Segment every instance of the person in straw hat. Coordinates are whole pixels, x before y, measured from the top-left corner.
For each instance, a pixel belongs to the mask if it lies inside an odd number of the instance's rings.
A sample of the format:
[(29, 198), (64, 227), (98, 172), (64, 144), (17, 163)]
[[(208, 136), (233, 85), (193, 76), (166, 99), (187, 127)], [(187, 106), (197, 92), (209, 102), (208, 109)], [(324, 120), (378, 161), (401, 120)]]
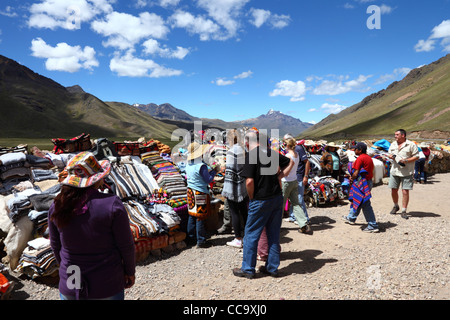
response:
[(430, 147), (427, 143), (423, 142), (418, 145), (419, 153), (419, 159), (415, 162), (414, 177), (414, 182), (423, 184), (427, 182), (427, 174), (425, 169), (425, 165), (428, 160), (431, 153)]
[(135, 248), (127, 213), (119, 197), (112, 194), (107, 194), (97, 191), (103, 185), (105, 177), (110, 173), (111, 167), (108, 160), (98, 161), (91, 152), (82, 152), (73, 157), (59, 176), (61, 191), (55, 198), (49, 210), (49, 229), (50, 243), (59, 266), (59, 288), (61, 300), (89, 300), (93, 299), (124, 300), (124, 289), (133, 286), (135, 279)]
[(187, 180), (187, 189), (188, 211), (189, 215), (187, 229), (187, 239), (189, 244), (197, 242), (197, 248), (204, 248), (210, 246), (206, 239), (205, 219), (211, 214), (210, 201), (210, 194), (209, 185), (213, 180), (216, 174), (220, 170), (220, 166), (215, 166), (213, 170), (209, 171), (207, 164), (202, 160), (205, 153), (210, 146), (206, 144), (200, 144), (196, 142), (192, 142), (188, 147), (188, 151), (187, 164), (185, 169)]
[(339, 155), (337, 150), (341, 147), (332, 142), (325, 145), (325, 151), (322, 155), (320, 160), (320, 164), (322, 169), (322, 175), (327, 176), (331, 176), (335, 179), (339, 181), (341, 168), (341, 163)]

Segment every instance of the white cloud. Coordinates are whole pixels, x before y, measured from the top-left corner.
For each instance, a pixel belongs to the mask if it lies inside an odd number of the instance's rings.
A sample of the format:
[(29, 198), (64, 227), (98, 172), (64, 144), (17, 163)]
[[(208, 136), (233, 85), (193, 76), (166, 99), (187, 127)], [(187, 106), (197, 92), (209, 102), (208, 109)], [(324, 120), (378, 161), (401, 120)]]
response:
[(307, 112), (314, 112), (318, 110), (315, 108), (311, 108), (307, 110), (309, 111)]
[(276, 89), (269, 93), (270, 97), (279, 96), (283, 96), (290, 97), (290, 102), (302, 101), (305, 99), (306, 87), (303, 81), (294, 82), (289, 80), (284, 80), (276, 83)]
[(435, 45), (434, 47), (436, 41), (431, 39), (427, 39), (429, 40), (419, 40), (419, 41), (415, 46), (414, 48), (416, 52), (429, 52), (435, 49)]
[(249, 22), (258, 28), (260, 28), (266, 22), (272, 26), (272, 28), (279, 29), (283, 28), (289, 25), (291, 19), (289, 15), (282, 15), (274, 14), (268, 10), (251, 8), (250, 11), (250, 15), (252, 16), (252, 20)]
[(126, 13), (112, 12), (106, 16), (105, 20), (101, 20), (93, 21), (91, 26), (94, 31), (108, 38), (108, 40), (102, 44), (106, 47), (114, 47), (123, 50), (131, 48), (137, 43), (143, 39), (150, 37), (160, 39), (165, 37), (169, 31), (169, 29), (165, 24), (164, 20), (159, 16), (153, 13), (143, 12), (137, 17)]
[(237, 32), (240, 27), (240, 23), (238, 18), (242, 15), (242, 10), (246, 3), (251, 0), (197, 0), (197, 5), (207, 11), (209, 16), (215, 20), (218, 24), (226, 29), (225, 39), (231, 38), (236, 36)]
[(71, 46), (66, 43), (58, 43), (55, 48), (49, 45), (41, 38), (37, 38), (32, 41), (31, 49), (32, 51), (32, 56), (47, 59), (45, 65), (48, 70), (57, 71), (76, 72), (82, 69), (92, 70), (93, 67), (97, 67), (99, 64), (95, 57), (95, 50), (87, 45), (83, 50), (80, 46)]
[(381, 10), (381, 14), (390, 14), (394, 9), (391, 7), (387, 5), (383, 4), (382, 4), (380, 8)]
[(168, 7), (173, 6), (177, 6), (179, 4), (180, 0), (160, 0), (159, 3), (159, 5), (165, 8)]
[(385, 74), (379, 77), (379, 78), (374, 84), (376, 85), (384, 83), (388, 81), (393, 81), (399, 78), (400, 77), (404, 77), (412, 70), (409, 68), (398, 68), (393, 71), (393, 72), (389, 74)]
[[(223, 77), (221, 77), (214, 80), (210, 82), (219, 86), (226, 86), (234, 84), (237, 81), (233, 80), (227, 80), (227, 78)], [(233, 79), (245, 79), (251, 76), (254, 73), (250, 70), (241, 73), (233, 77)]]
[(28, 22), (28, 26), (36, 28), (46, 28), (54, 30), (55, 29), (60, 28), (72, 30), (81, 28), (81, 24), (92, 20), (97, 15), (104, 13), (112, 12), (112, 7), (110, 3), (114, 3), (116, 1), (100, 0), (73, 0), (69, 2), (65, 0), (44, 0), (39, 3), (32, 4), (29, 10), (31, 14)]
[(271, 16), (271, 12), (267, 10), (261, 9), (257, 9), (253, 8), (250, 10), (250, 14), (252, 15), (253, 20), (249, 21), (258, 28), (262, 26), (270, 17)]
[(334, 114), (338, 113), (347, 108), (346, 106), (335, 104), (324, 103), (320, 108), (320, 109), (329, 114)]
[(173, 27), (182, 28), (186, 29), (189, 33), (194, 34), (198, 34), (201, 41), (207, 41), (212, 39), (216, 40), (220, 40), (225, 38), (220, 34), (220, 26), (213, 21), (209, 19), (205, 18), (201, 16), (195, 16), (188, 12), (180, 10), (177, 10), (169, 19)]
[(235, 81), (231, 80), (227, 80), (224, 78), (218, 78), (215, 80), (211, 82), (219, 86), (226, 86), (231, 85), (235, 83)]
[(244, 79), (250, 77), (253, 73), (253, 72), (249, 70), (250, 71), (242, 72), (241, 74), (234, 76), (234, 79)]
[(450, 37), (450, 20), (445, 20), (439, 25), (433, 28), (431, 37), (429, 38), (433, 39), (444, 38)]
[(134, 50), (131, 49), (126, 52), (126, 54), (121, 56), (119, 52), (116, 52), (114, 58), (110, 62), (110, 67), (111, 71), (116, 72), (118, 76), (131, 77), (145, 77), (156, 78), (165, 77), (178, 76), (182, 74), (182, 70), (176, 70), (164, 67), (158, 64), (152, 60), (146, 59), (141, 59), (133, 56)]
[(432, 29), (432, 33), (427, 40), (419, 40), (417, 44), (416, 44), (414, 48), (416, 52), (429, 52), (435, 49), (435, 45), (437, 40), (442, 39), (441, 44), (444, 52), (450, 52), (450, 20), (443, 20), (442, 23)]
[(0, 15), (3, 15), (9, 17), (15, 17), (18, 15), (16, 14), (18, 13), (14, 12), (14, 8), (10, 7), (12, 6), (7, 6), (4, 11), (0, 11)]
[(174, 50), (170, 49), (165, 46), (161, 47), (158, 41), (154, 39), (149, 39), (143, 43), (144, 48), (143, 52), (146, 54), (153, 55), (157, 55), (165, 58), (169, 58), (184, 59), (185, 56), (189, 53), (189, 49), (184, 48), (179, 46)]
[(348, 76), (344, 77), (344, 76), (339, 77), (339, 79), (335, 81), (329, 80), (325, 80), (317, 87), (311, 92), (316, 95), (337, 95), (346, 93), (352, 91), (357, 90), (361, 90), (366, 82), (372, 75), (367, 76), (361, 75), (356, 79), (348, 81), (344, 81), (342, 80), (348, 78)]

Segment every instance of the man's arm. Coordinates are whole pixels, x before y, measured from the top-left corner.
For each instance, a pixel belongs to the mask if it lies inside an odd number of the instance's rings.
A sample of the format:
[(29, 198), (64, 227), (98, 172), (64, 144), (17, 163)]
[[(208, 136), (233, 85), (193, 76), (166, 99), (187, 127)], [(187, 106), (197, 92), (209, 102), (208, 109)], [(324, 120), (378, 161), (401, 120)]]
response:
[(246, 178), (246, 187), (248, 195), (250, 200), (252, 200), (254, 196), (254, 179), (252, 178)]
[(303, 186), (305, 186), (307, 184), (310, 170), (310, 163), (308, 159), (306, 159), (305, 162), (305, 170), (303, 178)]

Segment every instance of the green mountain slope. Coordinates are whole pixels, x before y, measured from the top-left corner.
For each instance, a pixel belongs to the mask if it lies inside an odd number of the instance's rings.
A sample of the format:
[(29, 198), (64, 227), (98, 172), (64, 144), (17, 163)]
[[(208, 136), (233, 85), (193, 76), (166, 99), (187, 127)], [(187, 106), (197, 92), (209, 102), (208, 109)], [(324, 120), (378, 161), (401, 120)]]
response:
[(86, 92), (77, 86), (66, 88), (48, 78), (42, 76), (8, 58), (0, 56), (0, 115), (0, 138), (70, 138), (84, 132), (96, 137), (130, 137), (143, 136), (156, 139), (169, 138), (177, 126), (166, 124), (157, 120), (144, 112), (120, 103), (106, 103)]
[(450, 54), (428, 65), (413, 70), (401, 81), (392, 83), (389, 87), (367, 97), (361, 102), (350, 107), (338, 114), (329, 116), (314, 126), (303, 132), (302, 136), (310, 138), (343, 138), (358, 137), (391, 136), (396, 129), (402, 128), (411, 133), (429, 133), (436, 131), (450, 132)]

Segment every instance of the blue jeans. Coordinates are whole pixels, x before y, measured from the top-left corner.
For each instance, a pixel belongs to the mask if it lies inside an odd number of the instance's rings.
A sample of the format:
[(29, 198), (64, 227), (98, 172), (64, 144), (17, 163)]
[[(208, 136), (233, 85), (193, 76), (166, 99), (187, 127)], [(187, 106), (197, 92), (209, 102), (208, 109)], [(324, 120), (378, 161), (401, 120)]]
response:
[(267, 271), (272, 272), (276, 272), (280, 264), (280, 233), (282, 218), (283, 206), (282, 201), (283, 197), (280, 195), (267, 200), (250, 200), (243, 244), (243, 260), (241, 268), (243, 272), (254, 274), (257, 258), (257, 248), (259, 239), (265, 226), (268, 240), (268, 245), (269, 251), (266, 266)]
[[(359, 215), (361, 211), (362, 210), (369, 227), (377, 229), (378, 227), (373, 209), (371, 205), (371, 201), (369, 200), (364, 203), (361, 204), (356, 211), (354, 210), (352, 206), (348, 215), (348, 219), (352, 221), (355, 221)], [(371, 191), (373, 186), (373, 181), (368, 181), (368, 184)]]
[[(112, 296), (106, 298), (98, 299), (91, 299), (94, 300), (124, 300), (124, 290), (123, 290), (118, 293)], [(75, 300), (75, 297), (73, 296), (66, 296), (61, 293), (60, 294), (60, 299), (63, 300)]]
[(415, 167), (414, 180), (426, 182), (427, 180), (427, 176), (425, 170), (425, 165), (426, 159), (420, 159), (415, 162)]
[(204, 220), (200, 220), (193, 216), (189, 215), (188, 219), (187, 230), (187, 235), (189, 242), (194, 243), (192, 242), (197, 241), (197, 244), (201, 244), (205, 243), (206, 239), (206, 235), (205, 222)]

